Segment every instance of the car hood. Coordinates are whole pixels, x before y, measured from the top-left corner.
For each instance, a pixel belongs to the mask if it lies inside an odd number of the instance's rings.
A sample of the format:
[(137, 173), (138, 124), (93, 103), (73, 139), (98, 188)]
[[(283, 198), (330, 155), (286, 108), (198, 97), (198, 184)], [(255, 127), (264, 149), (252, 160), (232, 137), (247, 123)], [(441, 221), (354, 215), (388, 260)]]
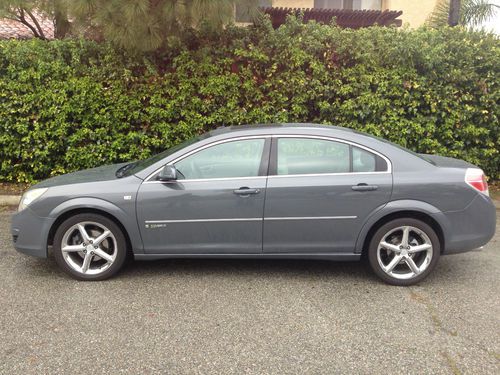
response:
[(76, 172), (62, 175), (50, 178), (31, 187), (34, 188), (44, 188), (56, 186), (74, 184), (104, 181), (113, 180), (117, 179), (116, 174), (117, 169), (129, 163), (122, 163), (118, 164), (108, 165)]

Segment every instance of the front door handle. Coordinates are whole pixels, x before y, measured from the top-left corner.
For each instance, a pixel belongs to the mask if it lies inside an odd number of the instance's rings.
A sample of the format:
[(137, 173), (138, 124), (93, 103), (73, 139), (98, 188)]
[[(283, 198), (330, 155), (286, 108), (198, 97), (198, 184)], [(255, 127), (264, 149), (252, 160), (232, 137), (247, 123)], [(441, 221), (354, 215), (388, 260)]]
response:
[(241, 188), (234, 190), (233, 191), (234, 194), (242, 196), (246, 196), (258, 194), (261, 192), (259, 191), (261, 190), (252, 188), (246, 187), (241, 187)]
[(363, 192), (366, 191), (374, 191), (378, 189), (378, 186), (376, 185), (369, 185), (365, 183), (360, 183), (360, 184), (353, 186), (352, 185), (352, 190), (357, 191)]

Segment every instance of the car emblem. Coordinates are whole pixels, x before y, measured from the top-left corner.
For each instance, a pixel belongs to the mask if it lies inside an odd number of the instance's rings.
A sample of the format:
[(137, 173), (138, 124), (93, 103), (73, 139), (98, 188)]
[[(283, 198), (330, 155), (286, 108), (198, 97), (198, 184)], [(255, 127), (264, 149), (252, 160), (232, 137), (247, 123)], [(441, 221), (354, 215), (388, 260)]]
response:
[(147, 229), (151, 229), (166, 228), (167, 226), (167, 224), (163, 223), (159, 223), (157, 224), (145, 224), (145, 228)]

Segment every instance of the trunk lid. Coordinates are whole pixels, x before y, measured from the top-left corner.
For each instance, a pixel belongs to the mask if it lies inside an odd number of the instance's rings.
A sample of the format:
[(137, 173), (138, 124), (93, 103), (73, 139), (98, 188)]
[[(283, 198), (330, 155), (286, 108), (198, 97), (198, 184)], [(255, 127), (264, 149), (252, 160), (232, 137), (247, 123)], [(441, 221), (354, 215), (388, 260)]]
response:
[(460, 159), (450, 158), (452, 157), (446, 157), (438, 155), (426, 154), (419, 154), (422, 158), (428, 161), (434, 165), (438, 167), (453, 168), (461, 168), (465, 169), (470, 168), (480, 168), (470, 163)]

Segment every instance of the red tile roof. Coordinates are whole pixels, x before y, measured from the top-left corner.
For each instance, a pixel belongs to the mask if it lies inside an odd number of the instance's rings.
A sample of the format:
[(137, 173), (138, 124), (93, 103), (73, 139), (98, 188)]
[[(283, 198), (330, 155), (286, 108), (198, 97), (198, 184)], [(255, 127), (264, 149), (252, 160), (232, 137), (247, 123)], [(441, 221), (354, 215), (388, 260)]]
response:
[[(31, 30), (26, 26), (20, 22), (14, 20), (8, 19), (0, 19), (0, 39), (26, 39), (33, 38), (34, 36)], [(49, 39), (54, 39), (54, 25), (51, 19), (44, 18), (37, 15), (37, 20), (40, 24), (46, 38)]]

